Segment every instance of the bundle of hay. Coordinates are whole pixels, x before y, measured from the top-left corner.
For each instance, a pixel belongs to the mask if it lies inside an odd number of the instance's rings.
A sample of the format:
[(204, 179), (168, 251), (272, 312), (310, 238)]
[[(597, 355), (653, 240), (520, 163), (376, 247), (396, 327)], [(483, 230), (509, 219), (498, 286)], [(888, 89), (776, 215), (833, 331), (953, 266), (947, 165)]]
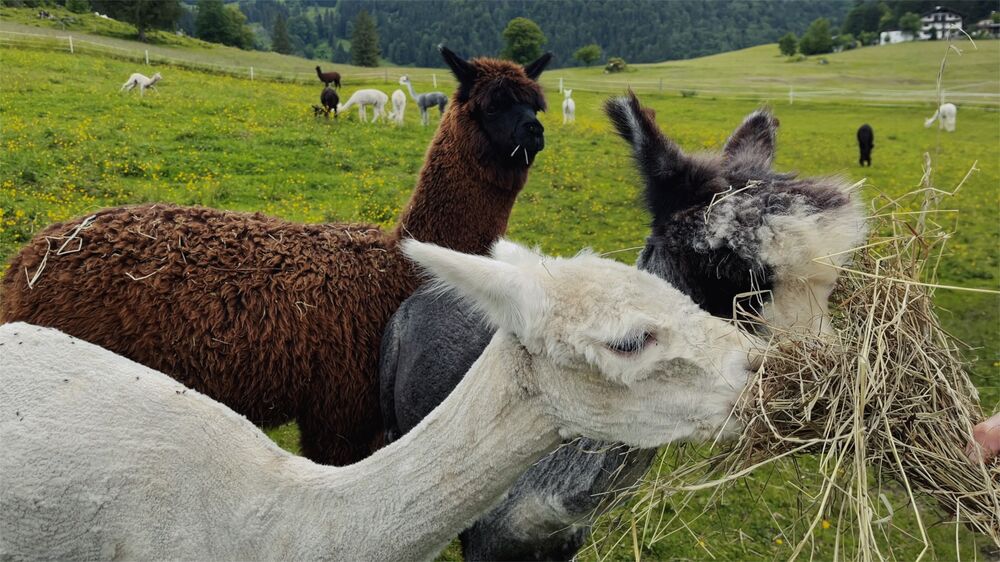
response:
[[(743, 435), (724, 453), (698, 461), (682, 461), (673, 470), (660, 472), (631, 510), (635, 517), (648, 519), (651, 511), (661, 510), (668, 494), (712, 488), (728, 483), (773, 460), (800, 454), (816, 454), (820, 475), (818, 489), (799, 489), (808, 505), (802, 516), (808, 529), (791, 556), (797, 557), (818, 527), (828, 525), (832, 514), (845, 522), (841, 529), (852, 529), (856, 559), (877, 559), (893, 556), (884, 549), (884, 528), (893, 511), (880, 491), (887, 480), (896, 481), (907, 496), (925, 545), (929, 544), (918, 506), (936, 503), (950, 519), (985, 535), (1000, 548), (1000, 457), (987, 462), (971, 462), (964, 452), (974, 425), (983, 419), (976, 389), (967, 376), (959, 344), (940, 325), (934, 309), (935, 270), (948, 234), (935, 223), (927, 202), (937, 190), (925, 189), (875, 209), (874, 236), (865, 247), (857, 249), (851, 268), (844, 271), (832, 301), (836, 309), (836, 337), (774, 335), (763, 352), (763, 365), (747, 388), (734, 414), (747, 424)], [(922, 203), (922, 209), (905, 208), (907, 203)], [(678, 526), (677, 515), (662, 524)]]

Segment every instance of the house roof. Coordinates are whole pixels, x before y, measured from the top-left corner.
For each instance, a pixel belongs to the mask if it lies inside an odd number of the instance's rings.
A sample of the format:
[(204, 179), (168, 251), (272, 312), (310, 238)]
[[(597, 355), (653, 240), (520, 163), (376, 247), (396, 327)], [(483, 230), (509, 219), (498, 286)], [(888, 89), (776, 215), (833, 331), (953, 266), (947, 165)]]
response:
[(959, 16), (963, 18), (967, 17), (963, 13), (953, 9), (947, 7), (937, 6), (932, 10), (927, 11), (921, 14), (921, 17), (923, 17), (937, 13), (949, 12)]

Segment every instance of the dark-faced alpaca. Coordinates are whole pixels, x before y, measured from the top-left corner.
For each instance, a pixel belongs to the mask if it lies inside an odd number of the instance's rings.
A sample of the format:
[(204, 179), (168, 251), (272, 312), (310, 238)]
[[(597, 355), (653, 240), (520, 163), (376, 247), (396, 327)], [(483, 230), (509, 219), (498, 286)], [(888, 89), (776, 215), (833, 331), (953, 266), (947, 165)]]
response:
[(340, 100), (338, 94), (333, 88), (325, 87), (321, 94), (320, 100), (326, 116), (329, 117), (330, 112), (332, 111), (335, 118), (337, 117)]
[(867, 124), (863, 124), (857, 131), (857, 139), (860, 153), (859, 160), (859, 165), (864, 166), (871, 166), (871, 154), (874, 147), (874, 133), (872, 127)]
[(642, 108), (634, 94), (608, 101), (605, 108), (618, 134), (631, 145), (635, 162), (646, 183), (645, 194), (647, 205), (653, 217), (652, 232), (637, 264), (669, 281), (714, 315), (731, 319), (737, 309), (757, 312), (770, 326), (819, 332), (829, 330), (828, 301), (841, 266), (849, 261), (850, 251), (862, 242), (867, 231), (859, 193), (841, 177), (802, 178), (772, 170), (779, 122), (767, 111), (751, 113), (729, 139), (720, 154), (687, 155), (658, 129), (652, 110)]
[[(303, 455), (325, 464), (349, 464), (362, 459), (381, 444), (383, 431), (378, 398), (377, 366), (382, 332), (391, 315), (419, 282), (399, 248), (401, 239), (413, 238), (468, 253), (485, 253), (505, 231), (510, 211), (527, 178), (529, 166), (544, 143), (536, 112), (546, 107), (538, 78), (550, 58), (548, 54), (527, 67), (494, 59), (464, 60), (445, 48), (441, 52), (460, 84), (429, 148), (416, 187), (394, 230), (386, 232), (367, 224), (298, 224), (262, 215), (168, 205), (145, 205), (110, 209), (44, 229), (14, 257), (3, 281), (1, 320), (26, 322), (58, 329), (167, 374), (221, 402), (259, 424), (272, 425), (295, 419), (300, 426)], [(77, 251), (59, 254), (53, 246), (70, 236)], [(42, 270), (34, 281), (24, 273)]]
[[(636, 162), (646, 181), (646, 199), (654, 220), (651, 234), (637, 266), (663, 277), (693, 298), (702, 308), (725, 318), (733, 317), (733, 301), (754, 290), (769, 287), (774, 295), (757, 295), (758, 306), (778, 324), (791, 329), (818, 329), (825, 326), (826, 297), (837, 270), (819, 271), (819, 262), (844, 263), (849, 250), (864, 238), (864, 221), (857, 196), (844, 183), (834, 179), (805, 180), (771, 171), (778, 122), (766, 112), (752, 113), (733, 134), (721, 155), (689, 157), (661, 134), (650, 111), (644, 111), (634, 97), (610, 100), (606, 108), (617, 130), (632, 146)], [(614, 490), (629, 489), (644, 475), (657, 452), (582, 439), (569, 443), (543, 459), (517, 481), (505, 501), (461, 534), (465, 560), (570, 560), (585, 542), (594, 514), (606, 508)], [(477, 313), (458, 299), (421, 288), (402, 305), (388, 325), (383, 342), (380, 370), (382, 407), (391, 440), (413, 428), (451, 392), (487, 345), (493, 332)], [(623, 354), (643, 344), (639, 339), (620, 342)], [(725, 193), (738, 197), (726, 204)]]

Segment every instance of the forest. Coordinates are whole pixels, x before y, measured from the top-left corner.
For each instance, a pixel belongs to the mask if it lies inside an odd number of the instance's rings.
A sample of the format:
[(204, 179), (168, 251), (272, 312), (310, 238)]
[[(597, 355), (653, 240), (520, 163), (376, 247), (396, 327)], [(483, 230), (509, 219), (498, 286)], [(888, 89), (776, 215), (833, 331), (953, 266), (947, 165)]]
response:
[(595, 43), (602, 48), (602, 61), (613, 55), (634, 63), (691, 58), (775, 41), (788, 30), (801, 34), (813, 20), (824, 16), (838, 26), (852, 5), (846, 0), (807, 2), (792, 0), (684, 0), (668, 2), (653, 0), (592, 0), (587, 2), (506, 0), (491, 2), (452, 0), (429, 0), (418, 2), (383, 0), (287, 0), (283, 3), (239, 0), (239, 7), (258, 34), (258, 48), (267, 48), (276, 19), (285, 18), (295, 54), (348, 63), (352, 23), (361, 11), (368, 11), (376, 20), (382, 58), (396, 64), (435, 67), (442, 66), (434, 47), (442, 42), (466, 54), (497, 54), (503, 46), (501, 32), (509, 20), (523, 16), (537, 22), (548, 40), (543, 47), (556, 55), (554, 66), (576, 66), (571, 54), (584, 45)]

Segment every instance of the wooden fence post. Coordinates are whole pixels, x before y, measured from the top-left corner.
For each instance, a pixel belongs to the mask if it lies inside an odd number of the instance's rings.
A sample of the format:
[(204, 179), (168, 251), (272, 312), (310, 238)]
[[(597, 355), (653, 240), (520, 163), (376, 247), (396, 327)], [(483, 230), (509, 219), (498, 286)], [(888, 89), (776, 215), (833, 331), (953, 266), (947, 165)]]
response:
[(146, 65), (149, 65), (149, 55), (148, 50), (149, 49), (145, 50), (145, 61)]
[(72, 36), (68, 36), (69, 44), (69, 49), (72, 55), (74, 52), (74, 48), (73, 43)]
[(563, 79), (561, 76), (559, 79), (559, 93), (563, 93), (564, 86)]
[(254, 70), (252, 66), (250, 68), (250, 80), (253, 81), (254, 79)]

